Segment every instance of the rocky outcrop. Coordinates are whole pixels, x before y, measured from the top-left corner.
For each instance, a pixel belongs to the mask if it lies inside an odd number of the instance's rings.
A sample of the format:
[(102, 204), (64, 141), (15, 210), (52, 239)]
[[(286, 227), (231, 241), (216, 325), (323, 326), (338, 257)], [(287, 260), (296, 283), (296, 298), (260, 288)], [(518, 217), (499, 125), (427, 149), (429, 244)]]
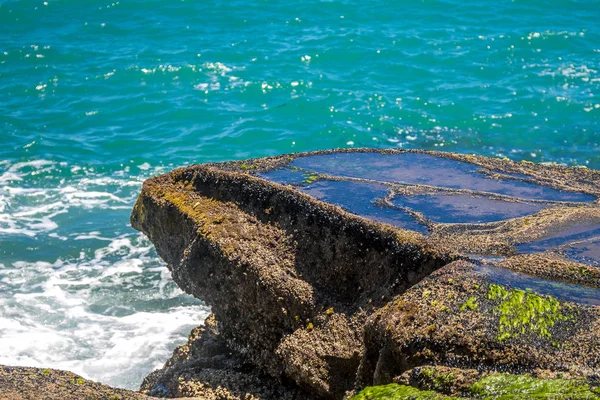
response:
[(187, 345), (177, 351), (164, 368), (145, 379), (143, 392), (164, 396), (202, 395), (208, 398), (341, 398), (367, 385), (392, 383), (408, 371), (424, 365), (488, 372), (498, 368), (517, 373), (561, 372), (571, 377), (588, 378), (600, 373), (598, 293), (600, 254), (600, 173), (588, 170), (530, 164), (442, 153), (361, 150), (309, 153), (229, 163), (199, 165), (175, 170), (145, 182), (130, 222), (150, 238), (180, 287), (211, 305), (216, 321), (193, 332)]
[(28, 400), (33, 399), (66, 400), (96, 399), (111, 400), (151, 400), (155, 398), (132, 391), (114, 388), (88, 380), (70, 372), (51, 369), (0, 366), (0, 400)]
[(249, 175), (199, 166), (165, 175), (146, 181), (132, 216), (132, 225), (148, 235), (173, 272), (173, 278), (183, 289), (210, 304), (219, 322), (219, 331), (230, 347), (246, 357), (271, 376), (291, 379), (316, 395), (340, 398), (354, 383), (354, 375), (362, 355), (362, 326), (369, 312), (414, 284), (453, 258), (448, 252), (436, 250), (422, 235), (392, 229), (349, 214), (340, 214), (338, 207), (319, 202), (290, 188), (272, 184)]
[(549, 370), (573, 377), (589, 377), (598, 375), (600, 363), (600, 310), (562, 301), (555, 298), (490, 282), (486, 276), (478, 272), (475, 265), (460, 261), (444, 267), (426, 278), (403, 295), (379, 310), (370, 317), (365, 328), (365, 351), (361, 371), (365, 384), (386, 384), (406, 371), (422, 365), (445, 365), (464, 369), (495, 370), (516, 373), (537, 373), (541, 370)]
[(178, 398), (183, 397), (199, 398), (206, 400), (252, 400), (265, 399), (298, 400), (308, 400), (313, 397), (292, 384), (287, 384), (261, 373), (239, 354), (229, 348), (219, 336), (216, 321), (212, 315), (207, 318), (203, 326), (197, 327), (191, 332), (188, 342), (182, 346), (178, 347), (162, 369), (155, 371), (146, 378), (142, 384), (140, 391), (160, 397)]

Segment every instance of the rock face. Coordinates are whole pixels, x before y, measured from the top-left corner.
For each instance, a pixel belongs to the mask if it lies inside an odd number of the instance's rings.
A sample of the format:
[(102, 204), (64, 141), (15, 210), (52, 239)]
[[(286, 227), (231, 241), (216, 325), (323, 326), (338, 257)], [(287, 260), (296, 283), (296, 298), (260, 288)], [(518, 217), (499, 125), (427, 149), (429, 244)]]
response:
[(444, 365), (469, 369), (497, 369), (514, 373), (549, 370), (575, 376), (593, 376), (598, 373), (600, 364), (599, 342), (600, 310), (561, 301), (553, 297), (539, 295), (529, 291), (513, 289), (491, 282), (489, 278), (478, 271), (475, 265), (460, 261), (442, 268), (372, 315), (366, 324), (365, 335), (366, 348), (361, 373), (366, 383), (385, 384), (405, 371), (423, 365)]
[(231, 350), (219, 336), (216, 321), (211, 313), (203, 326), (196, 328), (191, 332), (188, 343), (176, 349), (173, 355), (163, 369), (154, 372), (145, 378), (140, 391), (161, 397), (165, 396), (179, 398), (183, 397), (198, 398), (205, 400), (255, 400), (259, 399), (306, 400), (314, 397), (295, 386), (283, 383), (273, 378), (260, 373), (242, 357), (237, 353)]
[[(584, 169), (548, 166), (442, 153), (361, 150), (299, 154), (246, 161), (185, 167), (146, 181), (131, 217), (132, 226), (149, 236), (180, 287), (211, 305), (216, 321), (193, 333), (187, 346), (177, 352), (164, 368), (146, 379), (142, 390), (153, 395), (170, 396), (197, 395), (199, 389), (213, 390), (215, 398), (342, 398), (347, 392), (375, 383), (389, 383), (408, 370), (425, 364), (480, 370), (500, 368), (513, 372), (560, 371), (574, 377), (589, 377), (600, 372), (598, 295), (600, 255), (600, 173)], [(227, 386), (227, 397), (214, 391)]]

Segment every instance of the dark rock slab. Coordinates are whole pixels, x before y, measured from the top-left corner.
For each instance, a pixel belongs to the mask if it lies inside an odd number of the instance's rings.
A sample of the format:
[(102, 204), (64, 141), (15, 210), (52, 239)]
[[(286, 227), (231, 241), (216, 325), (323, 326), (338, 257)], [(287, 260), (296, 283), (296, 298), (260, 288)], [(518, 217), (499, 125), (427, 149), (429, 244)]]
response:
[[(505, 258), (493, 263), (496, 267), (522, 273), (526, 275), (542, 278), (549, 281), (563, 282), (572, 283), (581, 286), (592, 288), (600, 288), (600, 269), (591, 265), (576, 262), (553, 253), (544, 253), (522, 254), (511, 257)], [(491, 263), (485, 260), (482, 262), (489, 264)]]
[(301, 185), (309, 182), (311, 178), (310, 172), (303, 172), (302, 170), (295, 168), (293, 169), (288, 167), (286, 168), (278, 168), (274, 169), (258, 174), (258, 176), (270, 181), (275, 182), (286, 185)]
[(423, 214), (433, 221), (439, 223), (462, 223), (479, 224), (499, 221), (526, 216), (541, 210), (544, 206), (539, 203), (533, 203), (509, 201), (470, 194), (433, 194), (429, 195), (399, 196), (393, 199), (391, 203), (396, 206), (408, 208)]
[(563, 201), (586, 202), (594, 200), (594, 197), (588, 194), (563, 191), (550, 187), (515, 179), (499, 180), (491, 179), (483, 173), (478, 172), (479, 167), (473, 164), (434, 155), (414, 152), (406, 152), (390, 154), (382, 154), (378, 152), (367, 152), (353, 153), (344, 153), (322, 154), (297, 158), (289, 165), (304, 170), (327, 175), (391, 182), (412, 185), (423, 185), (454, 189), (463, 189), (481, 192), (486, 192), (520, 198), (553, 201)]
[(570, 243), (585, 241), (591, 239), (600, 238), (600, 220), (590, 219), (582, 221), (574, 221), (566, 226), (558, 227), (552, 231), (547, 233), (541, 238), (537, 240), (523, 243), (517, 246), (518, 252), (527, 253), (542, 252), (554, 248), (558, 248)]
[(345, 181), (320, 180), (299, 189), (304, 193), (306, 193), (320, 200), (337, 205), (350, 212), (363, 217), (377, 222), (381, 222), (402, 228), (416, 231), (422, 233), (427, 233), (427, 226), (408, 213), (400, 210), (384, 206), (384, 205), (377, 203), (388, 196), (390, 190), (387, 186), (380, 184), (367, 182)]
[[(568, 244), (562, 251), (568, 258), (598, 267), (600, 266), (600, 236), (596, 236), (596, 237), (581, 241)], [(599, 230), (597, 234), (600, 234)]]
[(523, 290), (530, 291), (540, 294), (556, 297), (556, 298), (581, 304), (600, 306), (600, 290), (596, 287), (594, 287), (555, 280), (542, 278), (491, 265), (476, 266), (475, 271), (484, 275), (490, 282)]
[(595, 266), (600, 266), (600, 218), (594, 215), (583, 218), (574, 218), (562, 224), (550, 227), (536, 240), (525, 242), (516, 246), (517, 250), (522, 253), (532, 253), (548, 251), (553, 251), (571, 260)]
[[(250, 168), (245, 163), (243, 170), (274, 182), (292, 186), (318, 199), (337, 205), (350, 212), (372, 220), (427, 234), (462, 252), (483, 255), (505, 255), (546, 251), (551, 250), (575, 261), (598, 265), (598, 240), (600, 225), (600, 209), (596, 200), (598, 193), (598, 172), (554, 166), (544, 166), (444, 153), (425, 152), (359, 150), (348, 151), (307, 153), (252, 161)], [(584, 220), (583, 229), (577, 222)]]

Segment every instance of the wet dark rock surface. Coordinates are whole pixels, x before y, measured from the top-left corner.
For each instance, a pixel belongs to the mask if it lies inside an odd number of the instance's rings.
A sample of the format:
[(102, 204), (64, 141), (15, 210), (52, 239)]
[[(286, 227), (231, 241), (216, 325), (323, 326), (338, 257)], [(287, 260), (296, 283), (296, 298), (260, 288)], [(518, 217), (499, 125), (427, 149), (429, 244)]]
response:
[[(423, 233), (449, 242), (463, 252), (493, 255), (504, 255), (550, 251), (577, 262), (593, 265), (600, 265), (600, 217), (598, 203), (598, 172), (580, 168), (545, 166), (472, 156), (438, 153), (359, 150), (297, 155), (290, 160), (283, 157), (249, 161), (245, 170), (271, 181), (291, 186), (318, 199), (337, 205), (350, 212), (372, 220)], [(487, 243), (473, 244), (473, 240), (479, 241), (485, 234)]]
[(411, 209), (422, 214), (435, 223), (488, 223), (526, 216), (535, 213), (543, 208), (544, 204), (510, 201), (469, 194), (430, 194), (428, 195), (399, 196), (392, 199), (392, 204), (398, 207)]
[[(580, 284), (569, 283), (562, 281), (542, 278), (537, 276), (527, 274), (496, 266), (484, 264), (474, 267), (474, 271), (483, 275), (489, 282), (524, 290), (530, 290), (539, 294), (552, 296), (564, 300), (589, 305), (600, 306), (600, 290), (594, 286), (590, 286), (586, 283)], [(556, 276), (560, 276), (560, 271), (557, 271)], [(547, 265), (552, 265), (549, 259)]]
[(194, 390), (210, 388), (213, 398), (340, 398), (367, 385), (392, 383), (409, 370), (426, 365), (480, 372), (498, 369), (513, 373), (560, 373), (567, 377), (591, 379), (600, 374), (600, 223), (600, 173), (586, 169), (548, 166), (445, 153), (359, 150), (318, 152), (182, 168), (146, 181), (131, 218), (132, 226), (148, 235), (181, 288), (210, 304), (216, 319), (212, 333), (192, 333), (186, 350), (178, 351), (163, 369), (147, 377), (142, 392), (156, 395), (164, 387), (166, 396), (198, 395)]
[(366, 182), (326, 180), (320, 180), (304, 187), (299, 188), (301, 191), (323, 201), (340, 206), (348, 211), (374, 221), (381, 222), (426, 234), (427, 232), (427, 226), (421, 223), (407, 212), (377, 204), (375, 200), (385, 198), (389, 192), (389, 188), (382, 184)]
[(432, 154), (409, 152), (382, 154), (378, 152), (337, 152), (339, 153), (312, 155), (297, 158), (288, 165), (292, 168), (296, 168), (317, 173), (346, 178), (354, 178), (408, 185), (420, 185), (450, 189), (461, 189), (470, 191), (491, 193), (532, 200), (585, 202), (594, 200), (594, 197), (584, 193), (576, 193), (569, 191), (562, 191), (552, 187), (539, 185), (531, 181), (533, 177), (526, 175), (502, 175), (502, 171), (480, 171), (480, 166), (455, 159), (437, 157)]

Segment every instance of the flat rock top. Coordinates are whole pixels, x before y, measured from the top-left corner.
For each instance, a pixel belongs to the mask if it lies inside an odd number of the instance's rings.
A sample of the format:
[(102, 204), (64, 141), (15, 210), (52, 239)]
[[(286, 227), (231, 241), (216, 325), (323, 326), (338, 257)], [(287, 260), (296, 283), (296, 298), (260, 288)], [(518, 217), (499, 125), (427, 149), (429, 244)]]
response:
[[(593, 304), (600, 304), (600, 297), (595, 289), (600, 283), (600, 173), (586, 168), (544, 165), (459, 154), (435, 152), (360, 149), (303, 153), (211, 165), (220, 169), (245, 173), (293, 188), (318, 200), (339, 206), (345, 211), (375, 222), (417, 232), (466, 257), (488, 265), (482, 270), (506, 283), (513, 282), (529, 287), (545, 288), (544, 292)], [(553, 281), (557, 279), (593, 287), (561, 285)], [(533, 280), (532, 274), (551, 281)], [(495, 267), (513, 269), (511, 273)]]
[[(565, 256), (594, 265), (600, 264), (598, 241), (600, 237), (600, 208), (597, 197), (600, 192), (598, 172), (585, 169), (538, 165), (445, 153), (362, 151), (307, 153), (282, 158), (255, 160), (249, 166), (245, 162), (238, 167), (270, 181), (291, 186), (320, 200), (335, 204), (352, 213), (377, 221), (435, 236), (447, 232), (450, 227), (465, 232), (496, 228), (511, 220), (519, 220), (525, 225), (543, 224), (536, 234), (513, 238), (506, 242), (512, 246), (512, 252), (527, 253), (561, 249)], [(573, 214), (569, 221), (562, 218), (551, 221), (541, 217), (549, 214), (560, 214), (565, 210)]]

